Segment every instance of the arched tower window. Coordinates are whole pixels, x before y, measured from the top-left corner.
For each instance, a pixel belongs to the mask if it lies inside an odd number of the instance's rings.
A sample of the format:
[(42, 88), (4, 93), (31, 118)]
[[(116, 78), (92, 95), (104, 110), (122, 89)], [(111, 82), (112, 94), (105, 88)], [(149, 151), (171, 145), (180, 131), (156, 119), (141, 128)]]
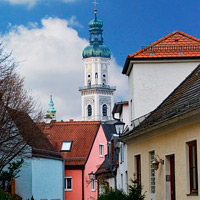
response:
[(107, 105), (105, 103), (102, 108), (102, 110), (103, 116), (107, 116)]
[(98, 73), (96, 71), (95, 76), (96, 80), (98, 77)]
[(88, 116), (92, 116), (92, 106), (90, 105), (89, 104), (87, 110), (88, 108)]
[(91, 87), (91, 80), (88, 80), (88, 86)]

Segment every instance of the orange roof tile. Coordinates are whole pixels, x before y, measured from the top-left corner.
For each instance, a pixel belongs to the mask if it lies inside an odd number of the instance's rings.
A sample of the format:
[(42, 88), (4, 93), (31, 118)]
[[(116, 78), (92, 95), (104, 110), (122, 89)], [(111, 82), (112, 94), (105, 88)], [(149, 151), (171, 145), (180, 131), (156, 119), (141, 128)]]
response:
[(180, 31), (175, 31), (147, 46), (136, 52), (132, 54), (128, 55), (122, 71), (122, 74), (126, 74), (128, 70), (129, 66), (131, 60), (152, 59), (199, 59), (200, 57), (200, 39), (196, 38), (185, 33)]
[(69, 152), (61, 152), (62, 157), (65, 159), (65, 164), (68, 166), (73, 165), (79, 166), (83, 166), (87, 160), (87, 158), (90, 152), (93, 142), (95, 138), (100, 125), (100, 121), (90, 122), (78, 122), (72, 121), (74, 122), (51, 122), (50, 126), (45, 125), (45, 123), (43, 123), (37, 124), (58, 152), (62, 151), (61, 150), (61, 146), (63, 141), (73, 141), (72, 144), (71, 151)]
[(161, 57), (159, 58), (166, 57), (195, 57), (200, 56), (200, 39), (196, 38), (185, 33), (180, 31), (175, 31), (147, 46), (136, 52), (132, 54), (128, 55), (128, 57), (141, 58), (156, 58)]

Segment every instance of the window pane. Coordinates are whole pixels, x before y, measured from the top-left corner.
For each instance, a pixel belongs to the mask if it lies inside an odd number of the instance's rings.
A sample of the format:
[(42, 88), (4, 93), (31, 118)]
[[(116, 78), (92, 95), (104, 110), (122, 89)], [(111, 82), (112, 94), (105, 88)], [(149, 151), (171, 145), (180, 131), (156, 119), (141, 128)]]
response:
[(95, 180), (92, 180), (92, 189), (94, 192), (95, 188)]
[(103, 145), (100, 144), (99, 147), (99, 156), (103, 156)]
[(107, 105), (105, 103), (102, 108), (103, 110), (102, 109), (103, 115), (103, 116), (107, 116)]
[(64, 141), (62, 144), (61, 151), (70, 151), (71, 147), (72, 141)]
[(88, 105), (88, 116), (92, 116), (92, 109), (91, 105)]
[(196, 141), (194, 141), (187, 143), (188, 145), (188, 149), (189, 153), (188, 151), (189, 159), (189, 167), (190, 183), (190, 193), (198, 194), (198, 182), (197, 165), (197, 145)]
[(66, 179), (67, 183), (67, 189), (72, 189), (72, 178), (68, 178)]
[(150, 187), (151, 193), (155, 193), (155, 170), (152, 163), (154, 159), (154, 156), (155, 154), (153, 150), (151, 153), (150, 151)]

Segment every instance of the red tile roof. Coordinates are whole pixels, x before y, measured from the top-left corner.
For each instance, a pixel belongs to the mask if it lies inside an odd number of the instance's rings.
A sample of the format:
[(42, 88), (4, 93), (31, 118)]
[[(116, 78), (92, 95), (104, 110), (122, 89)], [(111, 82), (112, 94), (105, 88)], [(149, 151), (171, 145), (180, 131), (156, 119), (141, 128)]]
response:
[(11, 116), (15, 123), (18, 129), (20, 134), (28, 145), (32, 147), (32, 156), (37, 157), (44, 157), (56, 159), (62, 159), (61, 155), (57, 152), (49, 141), (44, 135), (42, 132), (29, 116), (27, 113), (17, 111), (9, 109), (9, 115)]
[(175, 59), (188, 58), (200, 58), (200, 39), (194, 37), (183, 32), (179, 31), (175, 31), (149, 45), (134, 53), (129, 55), (128, 56), (125, 63), (122, 73), (126, 74), (127, 71), (131, 60), (146, 59), (170, 59), (177, 58)]
[(179, 31), (175, 31), (162, 38), (151, 44), (132, 54), (128, 55), (128, 57), (143, 58), (168, 57), (193, 57), (200, 56), (200, 39), (198, 39), (183, 32)]
[(74, 122), (51, 122), (50, 126), (45, 125), (45, 123), (42, 123), (38, 124), (38, 125), (54, 147), (59, 153), (61, 150), (62, 142), (65, 141), (72, 141), (72, 145), (71, 150), (70, 152), (61, 152), (62, 157), (66, 160), (65, 163), (68, 166), (83, 166), (86, 162), (97, 133), (100, 125), (100, 121), (90, 122), (78, 122), (72, 121)]

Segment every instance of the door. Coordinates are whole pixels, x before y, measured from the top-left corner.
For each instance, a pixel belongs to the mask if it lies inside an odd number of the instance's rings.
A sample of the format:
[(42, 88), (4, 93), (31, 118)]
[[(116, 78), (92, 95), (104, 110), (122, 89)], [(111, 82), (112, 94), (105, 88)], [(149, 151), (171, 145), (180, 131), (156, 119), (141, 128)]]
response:
[(170, 157), (170, 178), (171, 192), (171, 200), (176, 200), (175, 185), (175, 157), (176, 156), (172, 155)]

